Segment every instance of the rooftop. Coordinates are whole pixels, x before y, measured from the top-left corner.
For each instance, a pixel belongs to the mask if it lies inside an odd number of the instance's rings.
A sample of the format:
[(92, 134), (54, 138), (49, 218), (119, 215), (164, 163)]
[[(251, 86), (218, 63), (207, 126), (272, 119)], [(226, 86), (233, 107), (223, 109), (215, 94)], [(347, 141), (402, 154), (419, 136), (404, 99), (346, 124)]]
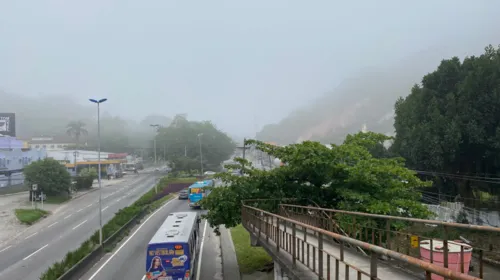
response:
[(149, 243), (150, 244), (157, 244), (175, 242), (188, 242), (189, 238), (194, 227), (197, 222), (198, 216), (198, 212), (175, 212), (168, 215), (168, 216), (157, 232), (155, 234)]

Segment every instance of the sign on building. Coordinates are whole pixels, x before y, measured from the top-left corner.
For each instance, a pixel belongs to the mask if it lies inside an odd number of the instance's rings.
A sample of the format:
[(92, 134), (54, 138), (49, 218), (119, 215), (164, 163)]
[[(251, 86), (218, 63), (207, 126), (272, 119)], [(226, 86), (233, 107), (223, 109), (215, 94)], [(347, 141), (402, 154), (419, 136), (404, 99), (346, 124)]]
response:
[(9, 136), (14, 137), (16, 136), (15, 115), (14, 113), (0, 113), (0, 135), (5, 136)]

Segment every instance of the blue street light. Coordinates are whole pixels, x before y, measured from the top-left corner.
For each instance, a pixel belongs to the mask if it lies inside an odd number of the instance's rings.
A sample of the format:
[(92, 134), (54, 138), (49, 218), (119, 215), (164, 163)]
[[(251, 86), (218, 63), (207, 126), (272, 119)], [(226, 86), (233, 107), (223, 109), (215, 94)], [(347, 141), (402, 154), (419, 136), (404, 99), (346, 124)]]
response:
[(89, 99), (92, 103), (96, 103), (97, 105), (97, 111), (98, 133), (98, 173), (99, 195), (99, 226), (100, 224), (99, 233), (99, 243), (101, 247), (103, 242), (102, 227), (103, 229), (102, 222), (102, 198), (101, 177), (101, 168), (100, 149), (101, 151), (100, 144), (101, 140), (100, 139), (100, 104), (105, 102), (108, 98), (104, 98), (99, 100), (95, 99)]

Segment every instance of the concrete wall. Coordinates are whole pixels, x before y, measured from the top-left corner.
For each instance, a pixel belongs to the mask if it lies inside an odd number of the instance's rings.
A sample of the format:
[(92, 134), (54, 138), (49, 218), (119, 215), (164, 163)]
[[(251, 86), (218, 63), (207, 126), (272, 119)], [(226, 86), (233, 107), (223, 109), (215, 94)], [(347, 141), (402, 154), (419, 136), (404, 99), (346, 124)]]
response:
[(23, 141), (17, 140), (16, 138), (12, 137), (0, 137), (0, 149), (22, 149), (24, 145)]

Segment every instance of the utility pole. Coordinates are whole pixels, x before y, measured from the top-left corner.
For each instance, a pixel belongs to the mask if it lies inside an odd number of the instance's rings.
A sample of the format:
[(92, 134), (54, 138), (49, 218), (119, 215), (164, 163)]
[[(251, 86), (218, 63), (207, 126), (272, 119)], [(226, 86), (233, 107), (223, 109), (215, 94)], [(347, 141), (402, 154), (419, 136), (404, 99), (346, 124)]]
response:
[(79, 152), (78, 151), (74, 151), (73, 153), (74, 157), (74, 166), (75, 176), (79, 175), (78, 174), (77, 169), (77, 158), (79, 154)]
[(167, 147), (167, 145), (165, 142), (164, 147), (164, 160), (166, 164), (167, 160), (167, 156), (166, 158), (167, 153), (167, 149), (166, 151)]
[(200, 167), (201, 172), (200, 176), (203, 176), (203, 157), (202, 150), (201, 137), (203, 134), (204, 133), (199, 133), (198, 136), (199, 143), (200, 157), (200, 165), (201, 169)]
[(159, 128), (162, 126), (158, 124), (150, 124), (150, 126), (156, 128), (156, 133), (153, 140), (154, 144), (154, 160), (155, 166), (157, 162), (156, 145), (156, 137), (159, 131)]

